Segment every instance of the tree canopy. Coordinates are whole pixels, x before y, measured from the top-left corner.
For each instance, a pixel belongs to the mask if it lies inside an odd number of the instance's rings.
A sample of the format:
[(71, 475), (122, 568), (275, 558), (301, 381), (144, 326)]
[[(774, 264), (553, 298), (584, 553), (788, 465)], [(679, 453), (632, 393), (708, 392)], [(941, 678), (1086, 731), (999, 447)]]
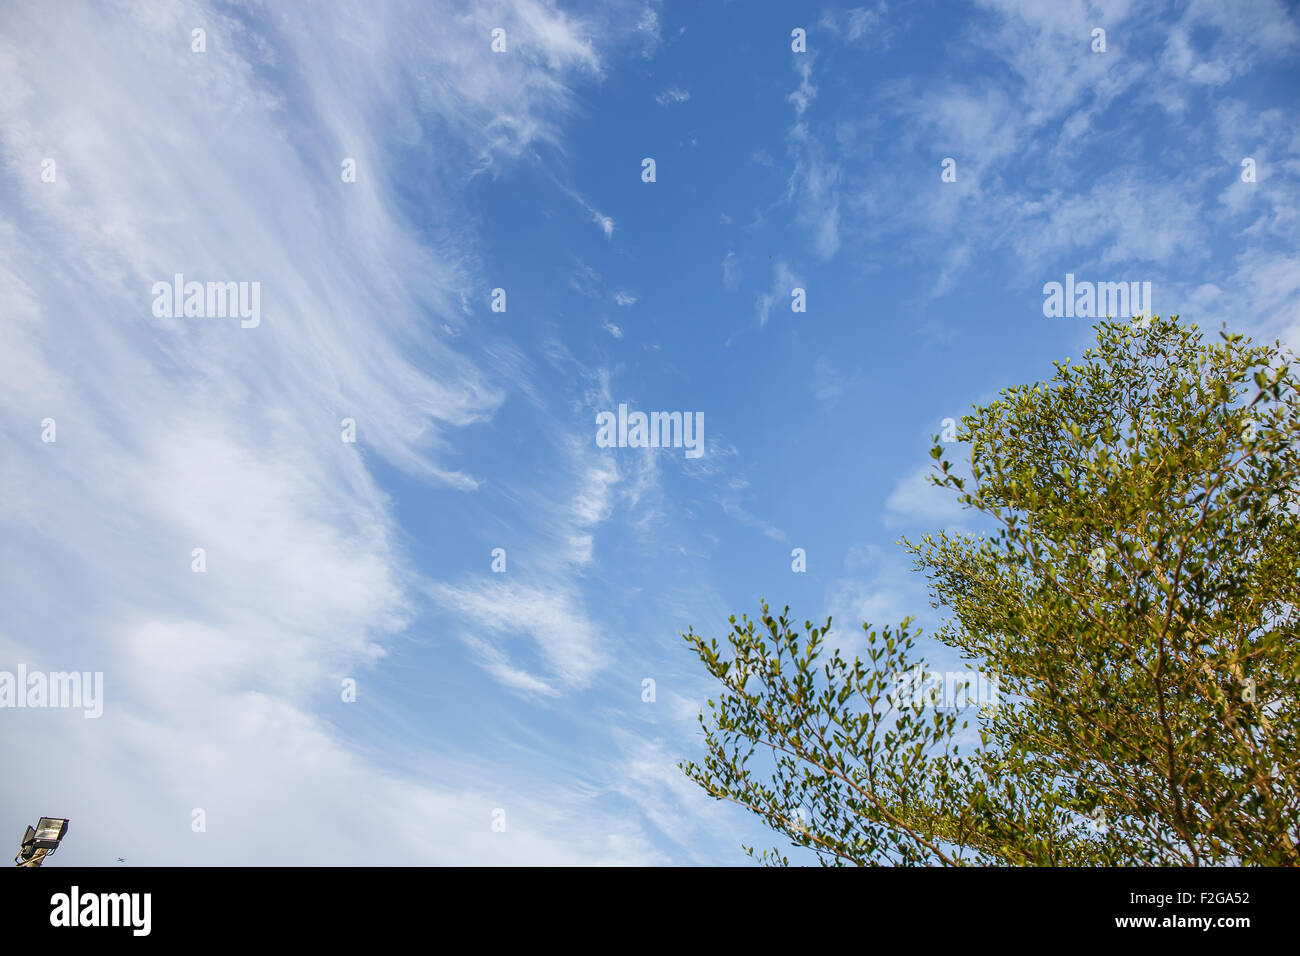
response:
[[(700, 719), (707, 753), (681, 768), (711, 795), (740, 804), (826, 864), (961, 864), (1112, 865), (1300, 864), (1300, 642), (1300, 406), (1293, 354), (1222, 331), (1215, 341), (1175, 317), (1097, 323), (1097, 343), (1078, 364), (1058, 363), (1051, 381), (1009, 388), (963, 417), (957, 439), (969, 452), (969, 468), (957, 468), (936, 435), (933, 479), (988, 525), (984, 534), (942, 531), (903, 543), (948, 621), (933, 636), (998, 681), (999, 700), (977, 710), (933, 705), (928, 696), (898, 692), (920, 665), (911, 618), (881, 631), (864, 622), (864, 655), (849, 655), (830, 623), (794, 625), (788, 611), (735, 618), (721, 645), (690, 630), (684, 637), (721, 688)], [(789, 862), (774, 848), (759, 855), (768, 864)]]

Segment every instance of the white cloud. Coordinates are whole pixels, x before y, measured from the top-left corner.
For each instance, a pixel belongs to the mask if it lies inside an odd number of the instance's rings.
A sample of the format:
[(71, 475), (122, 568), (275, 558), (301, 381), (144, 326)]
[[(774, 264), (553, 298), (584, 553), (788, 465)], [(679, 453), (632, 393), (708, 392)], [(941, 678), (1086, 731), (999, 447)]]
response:
[(741, 279), (739, 260), (734, 251), (729, 251), (724, 258), (721, 265), (722, 273), (722, 281), (725, 288), (730, 291), (736, 291), (739, 287)]
[(726, 515), (744, 526), (754, 528), (770, 539), (781, 542), (788, 542), (788, 535), (781, 529), (746, 509), (741, 503), (743, 486), (734, 484), (718, 494), (717, 501)]
[(929, 480), (934, 471), (927, 463), (905, 474), (895, 485), (885, 502), (885, 524), (890, 527), (918, 523), (951, 526), (963, 519), (965, 512), (954, 491), (936, 487)]
[[(543, 588), (508, 580), (495, 579), (454, 585), (440, 583), (430, 584), (430, 593), (438, 603), (462, 619), (468, 626), (465, 635), (479, 650), (485, 633), (494, 637), (496, 653), (508, 640), (526, 637), (532, 641), (534, 653), (540, 657), (548, 673), (567, 690), (585, 687), (605, 662), (597, 630), (587, 618), (576, 597), (553, 584)], [(525, 671), (511, 666), (508, 671), (515, 686), (523, 686)], [(498, 677), (504, 672), (505, 654), (493, 653), (490, 661), (498, 670)], [(527, 681), (549, 688), (549, 683), (529, 675)]]
[(827, 151), (802, 116), (817, 92), (810, 82), (812, 60), (810, 55), (797, 66), (802, 77), (801, 87), (789, 97), (795, 103), (797, 120), (786, 133), (787, 150), (796, 162), (788, 179), (785, 200), (794, 204), (796, 220), (812, 233), (814, 250), (823, 260), (833, 257), (840, 247), (840, 201), (838, 188), (841, 174), (839, 164), (827, 159)]
[(855, 42), (864, 38), (876, 36), (881, 32), (881, 28), (887, 8), (885, 2), (880, 2), (873, 7), (854, 8), (848, 11), (847, 16), (848, 33), (847, 38), (849, 42)]
[(600, 297), (601, 293), (598, 286), (601, 280), (599, 273), (593, 268), (582, 261), (577, 260), (575, 274), (569, 279), (569, 287), (580, 294), (590, 298)]
[(619, 473), (608, 458), (600, 458), (588, 469), (573, 501), (574, 519), (578, 526), (584, 528), (597, 524), (608, 518), (612, 505), (612, 490), (619, 480)]
[[(620, 737), (623, 752), (620, 767), (618, 792), (642, 811), (648, 821), (688, 853), (696, 846), (710, 825), (716, 825), (722, 809), (692, 780), (685, 776), (677, 766), (677, 759), (662, 741), (650, 741), (623, 733)], [(681, 700), (677, 705), (678, 719), (689, 726), (699, 712), (698, 706)], [(672, 706), (670, 698), (657, 706)]]
[(796, 288), (805, 288), (803, 281), (783, 258), (778, 258), (773, 264), (773, 282), (768, 292), (758, 294), (756, 301), (759, 327), (766, 325), (774, 309), (781, 305), (789, 308), (792, 301), (792, 291)]
[[(482, 286), (455, 183), (433, 174), (424, 212), (447, 227), (431, 240), (396, 211), (404, 163), (494, 173), (540, 143), (559, 144), (573, 79), (603, 72), (586, 25), (543, 4), (520, 0), (507, 10), (390, 5), (342, 14), (280, 10), (265, 24), (204, 11), (209, 53), (189, 51), (190, 14), (178, 7), (80, 7), (73, 17), (36, 5), (14, 5), (0, 24), (0, 121), (6, 189), (0, 197), (0, 288), (10, 333), (0, 359), (0, 524), (4, 657), (106, 671), (106, 713), (93, 727), (26, 717), (6, 730), (12, 759), (37, 765), (36, 741), (62, 754), (22, 795), (0, 796), (6, 816), (52, 806), (76, 818), (79, 836), (60, 858), (92, 863), (130, 845), (134, 863), (574, 862), (656, 858), (634, 827), (594, 815), (580, 822), (548, 809), (548, 803), (582, 808), (582, 798), (515, 769), (508, 780), (462, 753), (427, 762), (428, 775), (385, 771), (340, 733), (339, 678), (357, 675), (367, 702), (368, 678), (412, 617), (410, 567), (370, 465), (382, 459), (454, 497), (480, 482), (453, 462), (459, 430), (491, 420), (507, 393), (495, 373), (446, 344), (465, 324), (465, 294)], [(597, 635), (574, 596), (514, 583), (450, 588), (443, 596), (481, 621), (498, 650), (512, 634), (533, 637), (547, 687), (581, 686), (601, 664)], [(262, 325), (242, 330), (237, 320), (154, 319), (150, 286), (179, 272), (192, 279), (260, 282)], [(489, 60), (480, 51), (501, 14), (516, 54)], [(366, 834), (385, 817), (410, 821), (401, 841), (375, 846)], [(489, 832), (489, 811), (502, 804), (528, 825), (507, 836)], [(59, 181), (45, 185), (32, 173), (45, 155), (58, 159)], [(46, 446), (31, 423), (55, 417), (59, 441)], [(189, 831), (188, 807), (208, 809), (208, 834)], [(207, 573), (191, 572), (191, 549), (206, 548)], [(342, 158), (357, 159), (357, 182), (340, 181)], [(358, 444), (341, 441), (342, 418), (356, 420)], [(608, 236), (613, 222), (588, 209)]]
[(676, 86), (673, 86), (666, 89), (656, 96), (656, 101), (662, 106), (666, 106), (689, 101), (691, 97), (691, 93)]
[(816, 97), (817, 89), (811, 80), (813, 53), (801, 55), (796, 66), (796, 71), (800, 77), (800, 85), (786, 97), (794, 106), (797, 117), (802, 117)]
[(843, 377), (834, 367), (827, 356), (818, 356), (814, 366), (812, 386), (812, 393), (817, 400), (828, 403), (833, 402), (843, 394), (845, 387), (845, 381)]
[(657, 51), (661, 43), (662, 31), (656, 3), (650, 3), (645, 6), (637, 23), (636, 30), (643, 42), (642, 56), (647, 59), (651, 58)]

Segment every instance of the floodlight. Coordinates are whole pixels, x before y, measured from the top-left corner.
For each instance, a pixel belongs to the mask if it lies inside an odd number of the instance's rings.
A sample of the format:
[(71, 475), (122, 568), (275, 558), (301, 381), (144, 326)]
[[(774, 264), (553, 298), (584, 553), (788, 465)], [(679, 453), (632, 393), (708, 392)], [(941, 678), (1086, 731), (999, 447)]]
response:
[(68, 820), (64, 818), (41, 817), (35, 827), (27, 826), (21, 842), (19, 852), (14, 860), (19, 867), (40, 867), (45, 857), (54, 852), (67, 832)]
[(35, 852), (34, 842), (36, 832), (34, 828), (28, 825), (26, 829), (20, 845), (20, 857), (24, 860), (29, 860)]
[(39, 849), (56, 849), (67, 830), (68, 820), (64, 818), (57, 818), (41, 817), (35, 829), (34, 840), (35, 847)]

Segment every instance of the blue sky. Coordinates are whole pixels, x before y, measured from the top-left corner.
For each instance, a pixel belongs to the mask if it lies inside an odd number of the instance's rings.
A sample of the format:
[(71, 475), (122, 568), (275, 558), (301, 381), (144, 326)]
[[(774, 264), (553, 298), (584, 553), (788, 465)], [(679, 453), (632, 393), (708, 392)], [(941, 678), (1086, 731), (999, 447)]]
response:
[[(740, 813), (704, 798), (674, 765), (702, 752), (694, 717), (712, 689), (677, 634), (689, 626), (721, 638), (729, 615), (788, 603), (799, 620), (834, 615), (848, 650), (861, 621), (938, 623), (897, 539), (970, 524), (946, 496), (925, 487), (930, 441), (943, 422), (1088, 346), (1089, 319), (1044, 317), (1045, 283), (1150, 281), (1155, 311), (1300, 345), (1300, 16), (1285, 3), (995, 2), (960, 4), (512, 3), (320, 5), (309, 14), (282, 4), (9, 4), (0, 31), (0, 430), (0, 670), (103, 671), (104, 716), (54, 709), (0, 710), (4, 758), (38, 768), (0, 787), (0, 810), (15, 836), (41, 813), (72, 818), (63, 863), (571, 863), (739, 863), (741, 841), (772, 842)], [(618, 408), (703, 413), (705, 451), (597, 447), (596, 414)], [(195, 281), (260, 282), (262, 321), (154, 315), (152, 286), (179, 273)], [(806, 550), (807, 573), (792, 571), (792, 549)], [(807, 311), (791, 311), (792, 289), (805, 289)]]

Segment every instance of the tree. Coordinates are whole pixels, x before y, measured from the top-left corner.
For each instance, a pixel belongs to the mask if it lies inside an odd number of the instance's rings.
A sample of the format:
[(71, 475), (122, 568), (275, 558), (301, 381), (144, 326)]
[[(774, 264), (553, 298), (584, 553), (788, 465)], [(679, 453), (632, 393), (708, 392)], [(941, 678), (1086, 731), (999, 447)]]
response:
[[(826, 864), (1300, 864), (1300, 641), (1300, 461), (1300, 406), (1292, 354), (1225, 333), (1213, 344), (1175, 318), (1101, 323), (1082, 364), (1058, 363), (1051, 382), (1010, 388), (963, 418), (957, 439), (970, 450), (969, 474), (962, 478), (935, 437), (933, 483), (951, 491), (990, 528), (984, 534), (942, 533), (902, 542), (929, 583), (933, 604), (952, 613), (935, 637), (999, 679), (1000, 699), (969, 721), (957, 707), (934, 707), (902, 678), (919, 667), (910, 620), (879, 633), (864, 622), (866, 660), (846, 655), (830, 625), (792, 627), (788, 612), (735, 619), (722, 647), (690, 630), (684, 637), (722, 688), (700, 719), (707, 750), (702, 762), (680, 767), (711, 795), (740, 804)], [(764, 863), (788, 863), (776, 849), (761, 854)]]

